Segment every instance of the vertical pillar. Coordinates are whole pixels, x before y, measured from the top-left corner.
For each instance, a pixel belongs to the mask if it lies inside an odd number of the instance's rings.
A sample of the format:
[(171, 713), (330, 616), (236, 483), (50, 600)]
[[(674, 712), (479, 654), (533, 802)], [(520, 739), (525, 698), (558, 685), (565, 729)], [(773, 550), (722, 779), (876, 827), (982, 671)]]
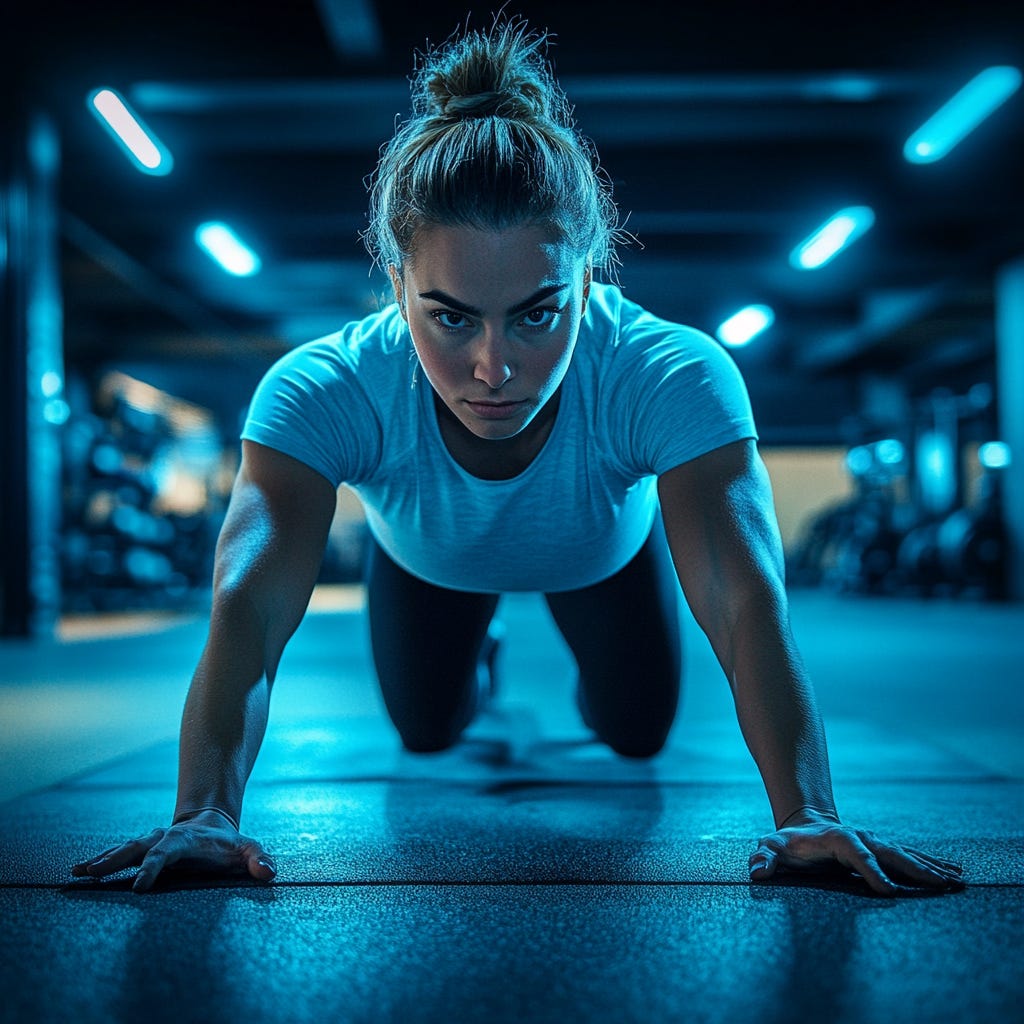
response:
[(4, 143), (0, 171), (0, 412), (3, 433), (0, 443), (0, 630), (4, 635), (39, 636), (52, 632), (60, 609), (61, 426), (67, 418), (64, 383), (57, 196), (60, 147), (54, 126), (46, 115), (15, 109)]
[(1001, 440), (1008, 444), (1011, 452), (1011, 464), (1003, 471), (1002, 492), (1003, 515), (1008, 535), (1009, 557), (1007, 568), (1008, 595), (1013, 600), (1024, 601), (1024, 255), (1001, 268), (996, 278), (996, 330), (999, 421)]

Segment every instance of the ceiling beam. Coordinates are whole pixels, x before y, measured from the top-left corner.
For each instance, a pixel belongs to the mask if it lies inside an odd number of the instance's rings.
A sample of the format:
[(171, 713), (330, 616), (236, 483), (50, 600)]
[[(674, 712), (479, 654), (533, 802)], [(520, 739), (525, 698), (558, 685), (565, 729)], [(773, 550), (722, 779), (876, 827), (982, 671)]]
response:
[[(579, 125), (600, 145), (659, 145), (692, 142), (762, 142), (775, 139), (832, 139), (871, 138), (890, 133), (893, 106), (935, 90), (933, 75), (833, 72), (808, 74), (669, 76), (569, 76), (562, 81)], [(130, 99), (148, 116), (201, 118), (210, 127), (192, 142), (209, 148), (362, 150), (377, 146), (393, 132), (396, 116), (407, 116), (410, 106), (408, 82), (391, 77), (384, 79), (170, 82), (142, 81), (129, 87)]]
[(861, 321), (853, 327), (829, 332), (817, 337), (813, 343), (794, 353), (794, 364), (798, 370), (814, 373), (827, 372), (841, 367), (929, 320), (942, 317), (948, 311), (955, 310), (961, 302), (966, 281), (958, 276), (920, 287), (889, 291), (869, 298)]
[(169, 314), (196, 334), (235, 335), (237, 330), (187, 293), (167, 283), (67, 209), (61, 211), (60, 230), (65, 240), (132, 289), (143, 300)]

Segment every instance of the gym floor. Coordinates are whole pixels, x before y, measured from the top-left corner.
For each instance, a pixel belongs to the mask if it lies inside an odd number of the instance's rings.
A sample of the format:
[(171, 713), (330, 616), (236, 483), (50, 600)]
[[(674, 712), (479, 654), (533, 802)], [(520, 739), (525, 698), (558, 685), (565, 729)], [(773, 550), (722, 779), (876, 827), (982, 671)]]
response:
[(242, 830), (261, 838), (278, 859), (279, 877), (271, 886), (175, 875), (144, 897), (131, 894), (129, 873), (101, 882), (71, 880), (69, 865), (168, 820), (174, 799), (177, 718), (204, 632), (203, 617), (136, 616), (66, 623), (53, 643), (0, 643), (0, 1020), (5, 1022), (440, 1021), (788, 1022), (1019, 1021), (1024, 1000), (1024, 743), (1024, 606), (858, 598), (811, 591), (793, 592), (793, 622), (826, 716), (837, 799), (846, 819), (964, 864), (968, 888), (955, 894), (874, 898), (856, 878), (833, 875), (750, 886), (746, 858), (771, 823), (766, 799), (735, 722), (726, 683), (693, 620), (684, 615), (687, 673), (683, 707), (666, 750), (650, 763), (626, 763), (589, 740), (573, 708), (572, 665), (538, 595), (507, 596), (498, 610), (507, 627), (500, 697), (453, 752), (417, 757), (401, 753), (374, 690), (359, 588), (320, 589), (281, 666), (268, 734), (247, 793)]

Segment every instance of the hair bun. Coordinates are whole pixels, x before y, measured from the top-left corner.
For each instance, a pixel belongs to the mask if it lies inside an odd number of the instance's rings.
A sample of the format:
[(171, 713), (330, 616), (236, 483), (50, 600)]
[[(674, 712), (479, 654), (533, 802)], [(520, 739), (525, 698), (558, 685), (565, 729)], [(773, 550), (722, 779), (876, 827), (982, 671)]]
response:
[(437, 105), (440, 115), (447, 118), (466, 119), (494, 117), (525, 120), (535, 117), (543, 113), (536, 103), (531, 103), (527, 97), (521, 94), (512, 94), (491, 90), (469, 95), (450, 95)]
[(471, 226), (485, 231), (526, 224), (547, 226), (577, 254), (588, 254), (596, 268), (614, 268), (614, 245), (620, 233), (610, 180), (600, 167), (594, 145), (574, 127), (571, 108), (546, 58), (547, 33), (535, 33), (519, 20), (497, 22), (488, 32), (470, 31), (417, 54), (411, 83), (412, 117), (397, 125), (394, 136), (383, 146), (370, 185), (369, 227), (363, 235), (367, 248), (380, 268), (400, 268), (415, 257), (421, 232), (431, 225)]
[(471, 32), (422, 55), (412, 85), (414, 115), (455, 120), (469, 120), (493, 117), (527, 121), (549, 120), (564, 125), (568, 120), (564, 97), (546, 65), (543, 52), (547, 36), (530, 32), (521, 24), (499, 25), (489, 33)]

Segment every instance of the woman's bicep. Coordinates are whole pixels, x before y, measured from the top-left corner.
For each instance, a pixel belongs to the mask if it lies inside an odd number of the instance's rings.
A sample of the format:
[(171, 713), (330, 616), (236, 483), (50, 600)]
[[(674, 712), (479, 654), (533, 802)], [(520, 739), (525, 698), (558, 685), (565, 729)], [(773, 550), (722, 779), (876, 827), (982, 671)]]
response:
[(696, 618), (708, 633), (730, 628), (741, 610), (751, 599), (780, 598), (783, 586), (783, 556), (768, 474), (752, 440), (731, 443), (661, 474), (658, 489), (667, 535), (680, 582)]
[(336, 504), (336, 490), (323, 476), (295, 459), (255, 442), (244, 441), (242, 460), (218, 543), (214, 582), (216, 593), (229, 593), (238, 589), (280, 591), (296, 586), (311, 589), (319, 568)]

